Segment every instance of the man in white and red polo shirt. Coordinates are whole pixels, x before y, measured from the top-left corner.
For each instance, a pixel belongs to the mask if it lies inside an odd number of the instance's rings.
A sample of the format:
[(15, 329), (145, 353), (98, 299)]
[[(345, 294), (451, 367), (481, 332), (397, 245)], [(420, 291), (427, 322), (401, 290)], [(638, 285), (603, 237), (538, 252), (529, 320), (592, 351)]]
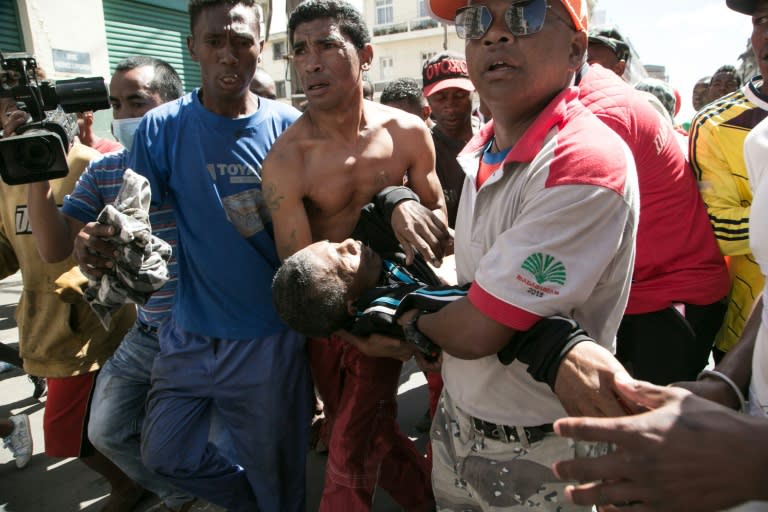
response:
[[(568, 414), (622, 415), (624, 410), (608, 387), (613, 375), (624, 370), (610, 353), (628, 297), (638, 215), (637, 179), (632, 156), (624, 142), (578, 102), (578, 89), (569, 85), (583, 62), (587, 44), (586, 1), (575, 0), (515, 2), (507, 0), (429, 0), (432, 13), (443, 21), (455, 22), (459, 36), (465, 39), (469, 75), (494, 117), (457, 157), (467, 176), (462, 193), (456, 226), (455, 250), (459, 283), (471, 283), (470, 294), (435, 313), (408, 312), (403, 320), (406, 337), (427, 337), (442, 347), (445, 388), (431, 431), (434, 458), (433, 484), (438, 510), (583, 510), (562, 499), (563, 483), (557, 482), (550, 467), (554, 461), (583, 447), (552, 435), (552, 422)], [(555, 315), (571, 316), (593, 336), (530, 336), (538, 320)], [(496, 354), (509, 343), (506, 360)]]

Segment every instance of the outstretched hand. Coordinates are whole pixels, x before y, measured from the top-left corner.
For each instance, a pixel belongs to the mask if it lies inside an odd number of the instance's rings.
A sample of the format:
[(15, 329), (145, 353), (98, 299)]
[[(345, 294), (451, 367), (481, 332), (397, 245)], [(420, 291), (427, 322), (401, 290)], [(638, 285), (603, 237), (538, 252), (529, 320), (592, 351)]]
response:
[(416, 201), (400, 201), (393, 210), (391, 218), (391, 225), (397, 239), (406, 254), (406, 264), (412, 264), (416, 252), (420, 253), (426, 261), (437, 267), (441, 265), (443, 256), (453, 252), (453, 238), (446, 225), (434, 212)]
[[(754, 476), (743, 471), (750, 467), (745, 453), (743, 423), (756, 420), (735, 413), (708, 400), (696, 396), (682, 388), (658, 386), (629, 378), (626, 374), (617, 374), (612, 385), (620, 399), (632, 409), (647, 411), (633, 416), (606, 418), (562, 418), (555, 423), (555, 432), (559, 435), (580, 440), (610, 442), (616, 445), (616, 452), (596, 458), (583, 458), (557, 462), (552, 468), (559, 479), (583, 482), (566, 488), (566, 498), (581, 505), (603, 505), (600, 511), (671, 512), (683, 510), (690, 512), (716, 511), (739, 503), (740, 481)], [(733, 463), (736, 457), (745, 462), (732, 481), (723, 474), (737, 470)]]

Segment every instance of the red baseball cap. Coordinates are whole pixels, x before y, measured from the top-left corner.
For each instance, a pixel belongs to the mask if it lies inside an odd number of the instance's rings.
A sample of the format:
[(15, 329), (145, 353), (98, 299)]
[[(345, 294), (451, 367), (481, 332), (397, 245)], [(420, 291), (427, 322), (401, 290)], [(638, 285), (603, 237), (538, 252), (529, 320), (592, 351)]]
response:
[(470, 92), (476, 90), (469, 77), (466, 59), (463, 55), (453, 52), (441, 52), (425, 62), (422, 70), (423, 86), (423, 91), (425, 98), (431, 95), (447, 88), (459, 88)]
[[(428, 8), (432, 17), (444, 23), (453, 24), (457, 10), (468, 5), (467, 0), (428, 0)], [(588, 8), (587, 7), (587, 0), (559, 0), (569, 13), (572, 20), (577, 30), (587, 30), (588, 26), (587, 19)], [(728, 0), (729, 4), (732, 0)]]

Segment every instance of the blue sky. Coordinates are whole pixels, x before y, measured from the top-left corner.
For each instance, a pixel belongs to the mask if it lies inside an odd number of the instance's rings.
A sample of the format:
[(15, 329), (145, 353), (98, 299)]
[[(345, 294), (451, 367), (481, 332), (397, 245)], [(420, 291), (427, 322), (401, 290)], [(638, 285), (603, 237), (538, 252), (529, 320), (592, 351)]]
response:
[(624, 35), (630, 38), (643, 63), (666, 65), (670, 82), (682, 93), (683, 107), (678, 117), (679, 122), (692, 117), (693, 110), (690, 104), (690, 93), (694, 84), (699, 78), (711, 74), (722, 64), (737, 64), (737, 57), (744, 51), (751, 32), (751, 18), (728, 9), (724, 0), (647, 0), (640, 2), (625, 0), (599, 0), (595, 10), (604, 9), (610, 20), (618, 26)]

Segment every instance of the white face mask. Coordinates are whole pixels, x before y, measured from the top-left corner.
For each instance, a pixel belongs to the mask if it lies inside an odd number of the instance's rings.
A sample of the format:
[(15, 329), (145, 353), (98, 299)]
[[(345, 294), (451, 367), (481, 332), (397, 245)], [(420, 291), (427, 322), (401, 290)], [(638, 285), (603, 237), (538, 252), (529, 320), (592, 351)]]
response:
[(115, 137), (129, 152), (131, 149), (135, 134), (142, 117), (137, 117), (136, 118), (116, 119), (112, 120), (112, 132)]

